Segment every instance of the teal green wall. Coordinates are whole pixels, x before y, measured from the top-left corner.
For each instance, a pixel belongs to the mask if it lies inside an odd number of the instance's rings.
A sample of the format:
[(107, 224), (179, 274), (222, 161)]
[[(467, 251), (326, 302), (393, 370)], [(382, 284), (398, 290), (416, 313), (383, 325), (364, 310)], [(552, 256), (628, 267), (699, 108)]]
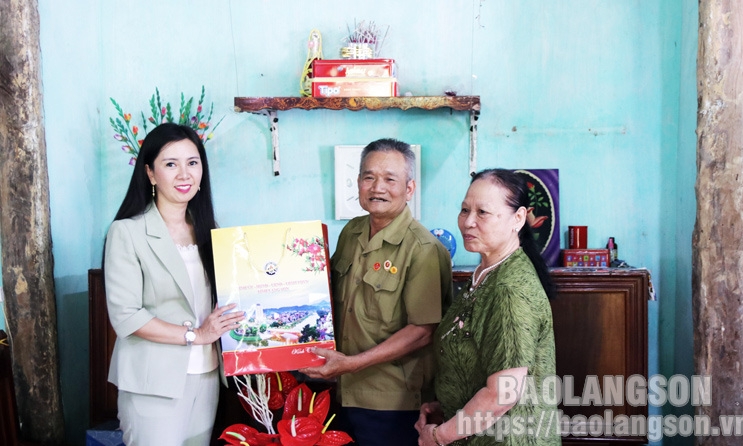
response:
[[(680, 19), (681, 25), (674, 33), (673, 46), (678, 44), (681, 51), (679, 59), (672, 62), (666, 69), (671, 72), (678, 71), (680, 75), (680, 93), (678, 97), (678, 130), (675, 147), (671, 145), (664, 149), (667, 168), (664, 174), (670, 177), (672, 171), (676, 187), (675, 194), (669, 196), (669, 203), (673, 203), (668, 217), (675, 227), (673, 231), (668, 231), (662, 251), (661, 264), (669, 266), (664, 272), (666, 279), (658, 320), (658, 329), (662, 342), (657, 343), (661, 372), (667, 376), (674, 374), (691, 375), (695, 372), (692, 348), (694, 338), (692, 322), (691, 264), (692, 250), (691, 240), (696, 212), (696, 202), (694, 188), (696, 177), (696, 111), (697, 107), (696, 76), (698, 14), (698, 2), (694, 0), (682, 0)], [(677, 415), (694, 415), (694, 409), (689, 406), (675, 408), (666, 406), (663, 413)], [(675, 437), (663, 441), (668, 445), (692, 445), (691, 438)]]
[[(571, 224), (589, 225), (589, 247), (602, 247), (610, 235), (618, 240), (622, 260), (651, 270), (659, 301), (650, 303), (650, 373), (691, 373), (691, 233), (695, 212), (694, 202), (696, 7), (694, 0), (629, 0), (613, 2), (594, 0), (449, 1), (437, 0), (354, 2), (335, 0), (312, 4), (302, 1), (160, 1), (100, 2), (39, 0), (45, 119), (49, 170), (63, 400), (69, 444), (83, 444), (88, 415), (88, 362), (87, 269), (100, 267), (103, 239), (132, 173), (107, 121), (115, 112), (108, 99), (113, 96), (126, 110), (138, 116), (157, 86), (166, 99), (177, 103), (180, 92), (196, 96), (203, 84), (223, 121), (208, 146), (219, 225), (224, 226), (318, 218), (329, 224), (331, 250), (344, 223), (333, 220), (333, 145), (362, 144), (388, 135), (422, 146), (422, 222), (429, 227), (444, 227), (456, 234), (456, 214), (468, 182), (468, 121), (464, 113), (409, 111), (291, 111), (280, 113), (281, 176), (272, 176), (270, 138), (265, 117), (232, 111), (234, 96), (296, 96), (310, 29), (322, 31), (324, 58), (336, 58), (348, 24), (365, 19), (390, 26), (382, 56), (397, 59), (401, 94), (440, 95), (446, 89), (481, 96), (478, 167), (559, 168), (562, 235)], [(455, 258), (457, 264), (475, 264), (477, 256), (460, 249)]]

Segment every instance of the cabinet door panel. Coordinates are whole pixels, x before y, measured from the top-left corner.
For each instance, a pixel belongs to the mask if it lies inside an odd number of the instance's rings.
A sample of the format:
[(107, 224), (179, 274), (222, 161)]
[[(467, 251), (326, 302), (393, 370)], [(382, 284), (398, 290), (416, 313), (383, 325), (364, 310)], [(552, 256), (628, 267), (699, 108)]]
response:
[(589, 294), (573, 293), (562, 294), (552, 303), (557, 355), (557, 372), (559, 376), (575, 376), (576, 392), (583, 388), (586, 372), (595, 371), (597, 375), (622, 375), (627, 371), (625, 334), (627, 322), (625, 318), (624, 305), (626, 298), (622, 293)]
[[(643, 270), (603, 270), (582, 272), (573, 270), (556, 269), (551, 273), (558, 290), (557, 297), (551, 303), (553, 315), (556, 349), (556, 367), (558, 376), (565, 382), (566, 377), (574, 377), (573, 393), (564, 393), (565, 398), (599, 396), (600, 404), (561, 404), (560, 409), (568, 416), (583, 415), (587, 418), (593, 415), (605, 416), (605, 410), (610, 410), (613, 417), (620, 415), (648, 415), (648, 406), (633, 406), (627, 402), (627, 379), (633, 375), (639, 375), (647, 379), (647, 321), (648, 273)], [(612, 443), (646, 443), (646, 437), (608, 437), (600, 437)], [(584, 392), (584, 385), (588, 376), (601, 388), (599, 392)], [(617, 387), (622, 405), (604, 404), (600, 402), (612, 403), (609, 390)], [(584, 438), (570, 438), (571, 442), (593, 441), (597, 439), (590, 437)]]

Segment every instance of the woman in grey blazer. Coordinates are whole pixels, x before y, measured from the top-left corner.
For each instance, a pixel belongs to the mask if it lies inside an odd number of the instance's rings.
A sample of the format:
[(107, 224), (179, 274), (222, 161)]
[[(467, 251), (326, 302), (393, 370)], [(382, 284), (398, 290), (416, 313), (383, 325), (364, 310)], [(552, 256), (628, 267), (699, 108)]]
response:
[(125, 445), (209, 445), (217, 406), (220, 376), (216, 341), (244, 317), (243, 313), (230, 313), (234, 304), (215, 309), (214, 266), (210, 230), (216, 227), (212, 202), (207, 159), (203, 144), (197, 134), (189, 126), (166, 123), (154, 128), (144, 139), (125, 198), (108, 232), (105, 246), (104, 271), (109, 317), (117, 336), (109, 370), (109, 381), (118, 387), (118, 412)]

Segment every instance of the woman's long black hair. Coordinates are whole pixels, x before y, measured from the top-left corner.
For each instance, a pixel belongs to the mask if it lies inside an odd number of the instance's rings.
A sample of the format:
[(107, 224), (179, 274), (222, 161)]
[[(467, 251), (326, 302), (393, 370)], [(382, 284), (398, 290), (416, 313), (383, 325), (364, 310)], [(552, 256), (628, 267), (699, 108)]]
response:
[[(520, 207), (529, 208), (528, 188), (524, 179), (512, 170), (502, 169), (487, 169), (479, 172), (473, 176), (471, 183), (480, 180), (488, 181), (495, 185), (503, 188), (507, 191), (506, 198), (507, 205), (512, 208), (515, 213)], [(542, 256), (538, 246), (533, 236), (533, 233), (529, 224), (526, 221), (519, 233), (520, 244), (523, 250), (533, 264), (538, 276), (547, 296), (550, 300), (554, 298), (555, 294), (554, 285), (547, 266)]]
[(145, 165), (154, 171), (154, 161), (165, 146), (173, 142), (184, 140), (189, 140), (195, 145), (200, 155), (202, 167), (202, 177), (199, 190), (193, 198), (187, 203), (187, 216), (194, 227), (196, 242), (203, 265), (210, 283), (213, 303), (216, 303), (216, 290), (213, 253), (211, 239), (211, 230), (217, 227), (214, 214), (208, 162), (204, 145), (195, 131), (189, 126), (172, 123), (162, 123), (149, 132), (143, 142), (138, 155), (128, 189), (114, 220), (120, 220), (144, 214), (150, 205), (154, 205), (155, 201), (152, 192), (152, 185), (147, 174)]

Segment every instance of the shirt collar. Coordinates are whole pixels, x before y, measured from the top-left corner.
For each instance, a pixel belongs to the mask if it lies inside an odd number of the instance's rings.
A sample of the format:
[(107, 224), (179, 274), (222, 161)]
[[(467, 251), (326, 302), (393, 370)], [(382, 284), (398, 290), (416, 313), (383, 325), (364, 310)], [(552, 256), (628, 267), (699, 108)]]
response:
[(382, 248), (383, 241), (395, 245), (399, 245), (402, 241), (405, 235), (406, 231), (413, 219), (412, 214), (407, 204), (402, 212), (388, 225), (377, 233), (370, 241), (369, 237), (370, 225), (368, 219), (362, 230), (360, 240), (368, 240), (369, 241), (365, 248), (365, 251), (370, 251)]

